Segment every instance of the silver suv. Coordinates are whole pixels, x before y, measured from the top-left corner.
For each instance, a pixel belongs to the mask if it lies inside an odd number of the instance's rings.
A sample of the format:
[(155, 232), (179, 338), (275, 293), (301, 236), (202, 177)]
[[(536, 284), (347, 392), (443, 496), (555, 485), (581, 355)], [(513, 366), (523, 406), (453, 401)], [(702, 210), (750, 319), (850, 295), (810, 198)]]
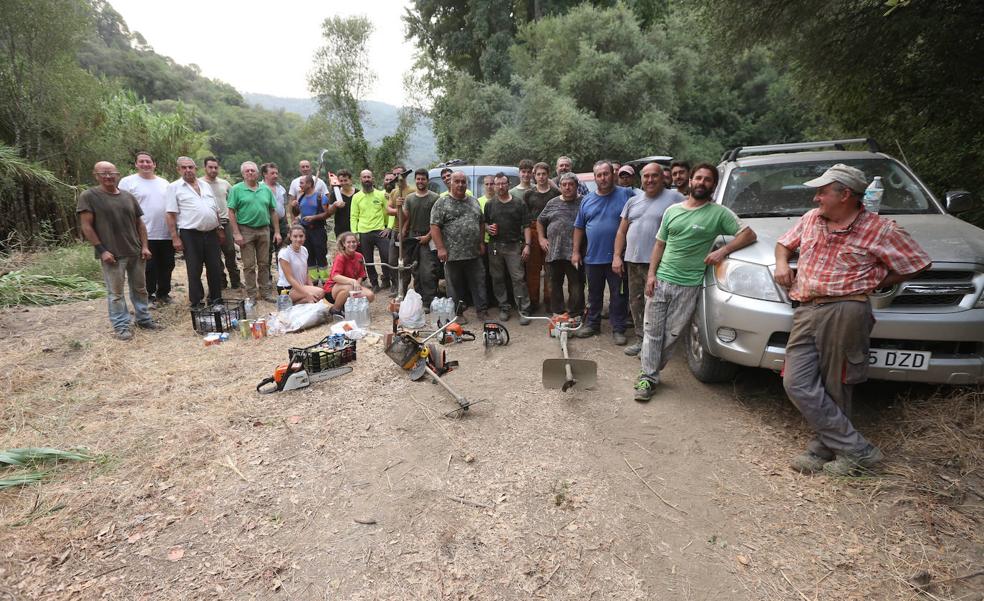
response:
[[(838, 162), (859, 168), (870, 178), (880, 175), (885, 189), (880, 212), (901, 224), (933, 259), (932, 267), (911, 280), (871, 295), (877, 322), (872, 333), (869, 378), (888, 380), (954, 384), (984, 384), (984, 231), (951, 215), (975, 207), (968, 192), (947, 192), (945, 209), (907, 166), (879, 151), (873, 140), (860, 139), (737, 148), (727, 153), (718, 168), (721, 178), (714, 200), (732, 209), (758, 234), (758, 242), (733, 254), (706, 274), (700, 303), (686, 336), (688, 366), (699, 380), (707, 382), (731, 380), (740, 365), (781, 370), (794, 311), (784, 289), (773, 282), (774, 250), (778, 238), (795, 224), (799, 217), (813, 207), (814, 190), (802, 185)], [(866, 143), (868, 151), (847, 151), (845, 146)]]

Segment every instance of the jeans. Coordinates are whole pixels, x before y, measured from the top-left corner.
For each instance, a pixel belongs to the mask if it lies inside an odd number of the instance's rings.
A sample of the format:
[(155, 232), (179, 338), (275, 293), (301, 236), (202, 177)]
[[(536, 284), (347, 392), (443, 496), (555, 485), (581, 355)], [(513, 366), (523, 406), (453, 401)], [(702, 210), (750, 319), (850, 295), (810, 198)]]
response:
[(179, 233), (184, 249), (184, 256), (188, 280), (189, 300), (191, 305), (195, 306), (202, 302), (204, 291), (201, 280), (203, 265), (206, 269), (209, 303), (213, 304), (221, 299), (222, 280), (224, 274), (223, 270), (221, 249), (216, 231), (202, 231), (186, 229), (180, 229)]
[(145, 274), (145, 279), (148, 295), (160, 298), (168, 298), (170, 294), (172, 273), (175, 266), (175, 251), (171, 239), (164, 240), (148, 240), (148, 246), (152, 255), (151, 259), (146, 261)]
[(247, 297), (256, 299), (258, 287), (262, 296), (268, 296), (272, 294), (272, 286), (270, 278), (270, 238), (269, 227), (255, 228), (240, 224), (239, 228), (243, 239), (241, 250), (243, 265), (244, 283)]
[(487, 302), (485, 296), (485, 276), (483, 264), (479, 256), (472, 259), (453, 261), (447, 261), (444, 266), (446, 278), (450, 284), (456, 306), (463, 300), (462, 296), (465, 290), (470, 292), (477, 313), (482, 314), (487, 310)]
[[(562, 314), (567, 312), (571, 317), (582, 317), (584, 310), (585, 297), (584, 290), (585, 282), (583, 272), (577, 268), (568, 260), (557, 260), (549, 263), (549, 269), (551, 284), (551, 311), (555, 314)], [(565, 278), (567, 282), (568, 294), (566, 312), (563, 286)]]
[(109, 265), (104, 261), (100, 261), (106, 287), (109, 319), (114, 329), (118, 332), (130, 328), (130, 316), (124, 294), (124, 280), (128, 280), (131, 302), (133, 306), (137, 323), (148, 323), (152, 321), (149, 311), (149, 300), (146, 285), (145, 261), (138, 256), (134, 257), (117, 257), (115, 264)]
[(604, 290), (607, 283), (610, 297), (610, 311), (609, 315), (613, 332), (624, 332), (627, 313), (627, 290), (626, 279), (614, 273), (610, 264), (587, 264), (586, 269), (588, 288), (588, 309), (587, 324), (596, 329), (600, 329), (601, 316), (604, 297)]
[(509, 311), (508, 287), (511, 281), (513, 293), (518, 310), (524, 313), (528, 313), (530, 308), (530, 300), (526, 286), (524, 264), (522, 257), (523, 244), (521, 242), (509, 243), (491, 242), (488, 247), (489, 257), (489, 266), (493, 283), (493, 290), (500, 309)]

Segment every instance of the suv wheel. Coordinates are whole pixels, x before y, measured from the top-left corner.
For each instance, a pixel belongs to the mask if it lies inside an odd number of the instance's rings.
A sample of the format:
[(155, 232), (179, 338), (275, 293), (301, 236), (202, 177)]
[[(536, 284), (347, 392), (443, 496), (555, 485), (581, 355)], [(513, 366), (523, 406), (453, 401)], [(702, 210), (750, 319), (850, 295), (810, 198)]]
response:
[(690, 327), (686, 329), (684, 341), (688, 365), (694, 376), (700, 381), (706, 383), (717, 383), (731, 381), (737, 374), (739, 366), (712, 356), (704, 344), (697, 312), (695, 311), (690, 323)]

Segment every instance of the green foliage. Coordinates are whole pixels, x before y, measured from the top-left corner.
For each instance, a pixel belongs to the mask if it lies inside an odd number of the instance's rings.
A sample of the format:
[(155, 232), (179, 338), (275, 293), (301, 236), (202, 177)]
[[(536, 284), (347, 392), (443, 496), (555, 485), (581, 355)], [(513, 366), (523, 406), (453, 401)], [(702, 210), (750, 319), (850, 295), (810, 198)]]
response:
[[(66, 451), (50, 448), (15, 448), (0, 452), (0, 464), (17, 468), (42, 466), (60, 461), (90, 461), (94, 458), (85, 452)], [(0, 490), (37, 483), (41, 481), (48, 473), (33, 469), (28, 471), (20, 471), (0, 478)]]
[(76, 243), (29, 253), (12, 253), (0, 257), (0, 302), (0, 307), (20, 305), (49, 305), (103, 297), (105, 292), (101, 270), (90, 245)]

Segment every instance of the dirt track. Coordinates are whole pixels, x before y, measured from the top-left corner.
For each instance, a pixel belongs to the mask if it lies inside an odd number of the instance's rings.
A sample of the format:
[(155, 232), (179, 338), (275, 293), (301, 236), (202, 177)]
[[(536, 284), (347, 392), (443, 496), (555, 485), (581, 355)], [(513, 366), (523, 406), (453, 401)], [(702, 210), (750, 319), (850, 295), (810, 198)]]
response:
[[(139, 333), (131, 344), (111, 340), (103, 300), (67, 306), (0, 313), (4, 343), (0, 448), (19, 446), (85, 447), (103, 455), (97, 463), (60, 466), (42, 486), (0, 494), (0, 598), (293, 599), (897, 599), (917, 594), (904, 581), (923, 568), (937, 581), (970, 573), (980, 556), (984, 510), (972, 494), (955, 509), (906, 487), (907, 464), (890, 462), (883, 477), (849, 481), (804, 477), (785, 469), (786, 460), (805, 444), (807, 432), (770, 373), (747, 373), (733, 386), (705, 386), (695, 381), (680, 358), (670, 364), (663, 387), (648, 405), (630, 398), (639, 361), (625, 357), (607, 336), (572, 343), (572, 353), (599, 362), (599, 386), (592, 392), (546, 391), (539, 382), (541, 360), (560, 351), (543, 326), (508, 323), (514, 341), (485, 358), (479, 341), (447, 348), (462, 367), (447, 378), (468, 397), (485, 399), (460, 420), (442, 416), (455, 405), (436, 385), (413, 382), (374, 345), (361, 345), (355, 373), (299, 392), (259, 397), (252, 388), (293, 346), (318, 340), (321, 331), (204, 348), (181, 307), (163, 309), (164, 333)], [(909, 449), (898, 437), (903, 407), (888, 400), (900, 390), (868, 385), (863, 391), (875, 400), (858, 424), (895, 458)], [(981, 590), (982, 578), (968, 578), (934, 590), (945, 599)]]

